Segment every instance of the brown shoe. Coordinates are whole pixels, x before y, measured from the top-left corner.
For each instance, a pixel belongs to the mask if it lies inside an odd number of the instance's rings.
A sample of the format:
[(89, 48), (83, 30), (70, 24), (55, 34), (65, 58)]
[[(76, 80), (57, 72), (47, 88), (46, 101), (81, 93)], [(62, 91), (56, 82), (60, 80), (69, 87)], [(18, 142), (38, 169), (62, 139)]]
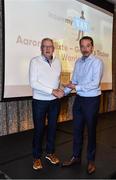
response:
[(47, 154), (45, 158), (49, 160), (51, 162), (49, 163), (55, 164), (55, 165), (60, 163), (60, 161), (56, 156), (55, 154)]
[(87, 170), (88, 174), (91, 174), (95, 172), (96, 168), (95, 163), (93, 161), (90, 161), (89, 163), (88, 161), (88, 165)]
[(70, 160), (66, 161), (63, 163), (62, 164), (63, 167), (71, 166), (75, 164), (80, 164), (81, 163), (81, 159), (79, 158), (72, 157)]
[(36, 170), (44, 168), (43, 167), (40, 159), (35, 159), (33, 163), (33, 169)]

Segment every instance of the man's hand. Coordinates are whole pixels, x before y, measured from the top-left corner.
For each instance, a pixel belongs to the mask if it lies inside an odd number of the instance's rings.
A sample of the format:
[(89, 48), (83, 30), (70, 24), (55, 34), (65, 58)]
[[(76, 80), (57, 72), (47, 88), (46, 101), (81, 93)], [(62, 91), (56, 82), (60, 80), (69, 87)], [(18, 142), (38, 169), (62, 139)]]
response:
[(64, 86), (69, 88), (73, 90), (74, 88), (75, 90), (76, 84), (73, 84), (70, 80), (69, 84), (64, 85)]
[(62, 98), (64, 95), (64, 91), (61, 89), (53, 89), (52, 93), (55, 97), (60, 98)]

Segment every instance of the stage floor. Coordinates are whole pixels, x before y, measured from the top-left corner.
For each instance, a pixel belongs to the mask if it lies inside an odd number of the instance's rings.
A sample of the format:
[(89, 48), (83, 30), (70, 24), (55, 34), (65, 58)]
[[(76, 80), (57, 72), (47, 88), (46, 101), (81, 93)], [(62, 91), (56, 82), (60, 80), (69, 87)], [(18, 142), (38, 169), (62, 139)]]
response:
[[(86, 159), (87, 135), (86, 128), (84, 135), (84, 144), (82, 156), (82, 165), (75, 165), (71, 167), (66, 168), (62, 168), (61, 165), (57, 166), (53, 166), (46, 161), (44, 152), (43, 155), (42, 160), (44, 168), (42, 170), (36, 171), (32, 169), (32, 163), (33, 159), (31, 150), (32, 151), (31, 146), (33, 130), (23, 132), (5, 136), (0, 137), (0, 170), (6, 174), (6, 175), (12, 179), (83, 179), (91, 179), (116, 178), (116, 121), (116, 112), (109, 112), (111, 113), (100, 114), (99, 117), (97, 129), (97, 143), (96, 164), (97, 168), (95, 173), (89, 176), (86, 171), (87, 162)], [(67, 159), (71, 157), (72, 151), (72, 121), (67, 121), (69, 122), (59, 123), (57, 129), (56, 148), (56, 153), (62, 162)], [(43, 149), (45, 149), (45, 141), (44, 139)]]

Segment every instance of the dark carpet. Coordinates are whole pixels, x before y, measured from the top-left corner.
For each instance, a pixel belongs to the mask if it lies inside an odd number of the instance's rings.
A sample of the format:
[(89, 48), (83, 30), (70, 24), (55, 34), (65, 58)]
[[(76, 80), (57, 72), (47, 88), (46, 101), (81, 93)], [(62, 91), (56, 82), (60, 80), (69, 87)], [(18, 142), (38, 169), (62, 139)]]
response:
[[(45, 153), (43, 153), (42, 161), (44, 168), (40, 171), (36, 171), (32, 169), (32, 160), (33, 162), (32, 153), (32, 149), (31, 144), (32, 140), (33, 130), (23, 132), (5, 136), (0, 137), (0, 164), (1, 174), (0, 178), (3, 179), (10, 177), (12, 179), (116, 179), (116, 112), (109, 112), (111, 113), (100, 114), (99, 117), (97, 129), (97, 143), (96, 164), (97, 168), (95, 173), (91, 175), (91, 176), (87, 174), (86, 169), (87, 164), (86, 159), (87, 137), (87, 132), (85, 128), (84, 137), (84, 143), (82, 155), (82, 162), (81, 166), (76, 165), (69, 168), (62, 168), (61, 165), (57, 166), (53, 166), (45, 160)], [(61, 123), (58, 124), (56, 140), (56, 152), (62, 162), (70, 157), (72, 153), (72, 120), (67, 122)], [(45, 144), (46, 135), (45, 137), (43, 147), (45, 150)]]

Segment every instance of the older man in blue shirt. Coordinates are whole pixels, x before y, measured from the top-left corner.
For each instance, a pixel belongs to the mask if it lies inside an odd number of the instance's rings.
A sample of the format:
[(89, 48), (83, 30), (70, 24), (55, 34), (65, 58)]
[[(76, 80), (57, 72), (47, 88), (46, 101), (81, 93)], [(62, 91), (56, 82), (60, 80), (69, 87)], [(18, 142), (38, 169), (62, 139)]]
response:
[(76, 91), (76, 96), (75, 101), (73, 107), (74, 132), (73, 145), (73, 154), (71, 159), (70, 160), (63, 163), (63, 166), (69, 166), (81, 162), (81, 154), (83, 142), (83, 132), (85, 123), (87, 124), (88, 136), (87, 158), (88, 162), (87, 171), (90, 174), (94, 172), (95, 172), (96, 168), (94, 161), (95, 161), (96, 143), (96, 129), (98, 110), (99, 112), (100, 99), (101, 91), (100, 84), (103, 72), (103, 64), (101, 60), (92, 54), (94, 46), (92, 37), (87, 36), (85, 36), (80, 39), (80, 48), (82, 55), (82, 57), (77, 60), (75, 64), (72, 80), (67, 86), (64, 90), (66, 96), (71, 90), (75, 89)]

